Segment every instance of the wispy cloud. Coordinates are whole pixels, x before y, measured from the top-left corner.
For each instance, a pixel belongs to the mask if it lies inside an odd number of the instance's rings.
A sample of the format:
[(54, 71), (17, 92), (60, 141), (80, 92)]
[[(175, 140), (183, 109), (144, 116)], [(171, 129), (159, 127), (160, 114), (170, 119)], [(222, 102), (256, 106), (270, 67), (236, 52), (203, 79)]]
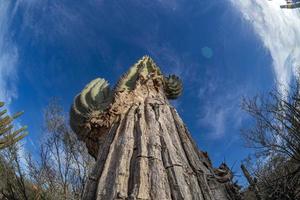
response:
[(16, 91), (15, 82), (17, 78), (18, 51), (16, 46), (11, 39), (11, 34), (9, 31), (10, 23), (11, 25), (12, 15), (14, 11), (13, 4), (9, 1), (3, 1), (0, 5), (0, 100), (8, 102), (17, 95)]
[[(199, 117), (198, 121), (201, 126), (206, 128), (208, 131), (207, 135), (212, 139), (218, 139), (223, 138), (229, 130), (227, 129), (238, 129), (240, 126), (244, 117), (242, 112), (239, 108), (239, 101), (240, 93), (233, 93), (227, 92), (227, 94), (213, 98), (215, 100), (208, 101), (204, 101), (201, 107), (201, 111), (203, 115)], [(207, 93), (202, 88), (199, 94), (199, 100), (207, 98)]]
[(262, 41), (264, 45), (269, 51), (272, 57), (274, 70), (278, 84), (278, 89), (283, 91), (281, 86), (288, 86), (294, 74), (296, 76), (296, 67), (298, 67), (300, 63), (300, 14), (299, 10), (286, 10), (280, 9), (280, 5), (285, 4), (285, 0), (275, 0), (271, 1), (265, 0), (230, 0), (236, 9), (238, 9), (246, 20), (253, 25), (254, 30)]

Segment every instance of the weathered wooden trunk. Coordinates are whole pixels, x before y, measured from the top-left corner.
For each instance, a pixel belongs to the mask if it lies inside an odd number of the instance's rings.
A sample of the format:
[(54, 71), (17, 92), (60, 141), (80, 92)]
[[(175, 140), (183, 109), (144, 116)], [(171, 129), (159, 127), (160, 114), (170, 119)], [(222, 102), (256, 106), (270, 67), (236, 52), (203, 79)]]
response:
[[(232, 178), (231, 171), (223, 164), (219, 169), (213, 169), (207, 154), (199, 151), (183, 122), (174, 108), (169, 104), (168, 99), (178, 97), (182, 89), (181, 81), (174, 76), (172, 81), (162, 75), (159, 69), (149, 57), (144, 57), (130, 69), (128, 73), (123, 76), (113, 91), (107, 98), (96, 98), (95, 91), (88, 92), (84, 91), (77, 97), (71, 110), (71, 125), (81, 140), (85, 141), (90, 152), (96, 159), (96, 163), (85, 188), (84, 200), (136, 199), (145, 200), (161, 200), (178, 199), (193, 200), (236, 199), (234, 188), (230, 183)], [(84, 113), (79, 102), (83, 99), (87, 100), (83, 104), (92, 105), (92, 100), (97, 101), (108, 102), (104, 108), (92, 108)], [(84, 90), (91, 90), (97, 86), (91, 87), (87, 86)], [(97, 91), (98, 97), (101, 92)]]

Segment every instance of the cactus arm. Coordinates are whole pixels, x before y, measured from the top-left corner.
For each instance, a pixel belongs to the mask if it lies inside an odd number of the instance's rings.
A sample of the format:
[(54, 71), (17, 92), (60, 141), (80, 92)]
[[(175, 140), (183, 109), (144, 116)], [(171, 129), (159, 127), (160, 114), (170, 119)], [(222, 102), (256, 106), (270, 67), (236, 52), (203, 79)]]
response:
[(119, 91), (126, 90), (126, 91), (132, 89), (137, 78), (139, 67), (139, 63), (137, 63), (137, 64), (131, 67), (128, 72), (125, 73), (121, 78), (117, 84), (115, 88), (115, 92)]
[(70, 124), (72, 129), (77, 133), (81, 133), (84, 126), (85, 127), (89, 127), (88, 120), (93, 116), (101, 112), (106, 109), (110, 102), (111, 98), (111, 92), (109, 87), (109, 83), (104, 79), (98, 78), (86, 85), (84, 89), (75, 98), (72, 106), (70, 112)]

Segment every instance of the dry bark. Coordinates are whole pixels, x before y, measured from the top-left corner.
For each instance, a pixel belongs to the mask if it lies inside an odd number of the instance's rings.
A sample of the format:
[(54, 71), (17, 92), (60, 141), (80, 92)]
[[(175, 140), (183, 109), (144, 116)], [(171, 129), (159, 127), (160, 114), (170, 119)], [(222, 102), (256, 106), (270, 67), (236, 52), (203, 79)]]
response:
[(193, 141), (187, 129), (175, 109), (170, 105), (163, 89), (163, 84), (157, 80), (156, 76), (145, 76), (139, 75), (132, 90), (128, 91), (118, 91), (115, 95), (113, 102), (107, 111), (111, 116), (112, 111), (116, 117), (111, 121), (109, 131), (103, 132), (103, 129), (92, 128), (93, 135), (99, 131), (99, 142), (95, 143), (98, 149), (98, 154), (96, 163), (87, 183), (83, 199), (88, 200), (107, 200), (111, 199), (146, 200), (184, 200), (201, 200), (234, 199), (226, 184), (230, 183), (233, 175), (219, 177), (215, 172), (207, 155), (199, 150)]

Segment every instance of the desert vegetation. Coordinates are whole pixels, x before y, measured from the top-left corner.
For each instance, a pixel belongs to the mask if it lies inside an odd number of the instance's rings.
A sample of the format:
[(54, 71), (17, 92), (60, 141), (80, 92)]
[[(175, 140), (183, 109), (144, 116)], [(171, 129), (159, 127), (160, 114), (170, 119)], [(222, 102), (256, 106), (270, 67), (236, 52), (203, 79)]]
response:
[(81, 199), (87, 176), (90, 168), (93, 163), (93, 159), (89, 155), (86, 150), (85, 146), (78, 141), (68, 125), (67, 115), (58, 103), (58, 101), (53, 100), (45, 110), (42, 137), (43, 138), (39, 147), (39, 151), (34, 154), (23, 152), (22, 142), (20, 136), (14, 143), (10, 142), (0, 153), (0, 199), (7, 199), (11, 200), (16, 199), (56, 199)]
[(254, 149), (255, 153), (246, 160), (246, 164), (251, 169), (253, 182), (248, 189), (256, 194), (256, 198), (263, 199), (280, 199), (284, 200), (300, 198), (300, 92), (300, 83), (297, 79), (290, 89), (282, 93), (274, 89), (267, 94), (257, 96), (253, 98), (243, 99), (242, 104), (242, 108), (252, 116), (254, 123), (253, 127), (242, 131), (242, 135), (246, 142), (247, 147)]
[[(97, 171), (97, 166), (102, 166), (104, 161), (98, 147), (104, 148), (98, 142), (108, 141), (113, 138), (104, 134), (97, 135), (97, 130), (99, 119), (102, 125), (107, 118), (97, 118), (96, 114), (84, 106), (93, 106), (94, 111), (100, 100), (107, 108), (112, 98), (117, 98), (116, 108), (122, 111), (125, 107), (121, 107), (129, 103), (128, 96), (124, 91), (138, 90), (137, 94), (130, 99), (134, 102), (136, 96), (144, 94), (143, 89), (150, 87), (155, 88), (155, 84), (161, 84), (164, 90), (168, 89), (167, 98), (173, 99), (182, 93), (182, 83), (176, 76), (169, 76), (163, 81), (158, 81), (144, 87), (142, 78), (145, 72), (142, 64), (133, 66), (144, 73), (134, 78), (139, 84), (135, 87), (126, 83), (118, 83), (118, 86), (131, 86), (112, 97), (107, 87), (107, 83), (101, 79), (97, 79), (89, 84), (83, 91), (81, 95), (76, 97), (71, 112), (71, 128), (69, 124), (69, 113), (64, 111), (58, 100), (52, 100), (45, 109), (42, 127), (42, 139), (39, 144), (38, 152), (32, 152), (24, 151), (22, 140), (27, 135), (25, 126), (17, 129), (14, 120), (24, 113), (20, 112), (12, 116), (8, 115), (6, 110), (0, 111), (0, 199), (9, 200), (36, 200), (40, 199), (59, 200), (94, 198), (98, 179), (92, 179)], [(284, 93), (273, 90), (266, 94), (250, 97), (243, 97), (241, 108), (250, 115), (253, 121), (250, 127), (241, 131), (241, 135), (244, 139), (247, 147), (252, 148), (254, 153), (243, 161), (242, 170), (249, 183), (241, 188), (234, 180), (233, 174), (224, 162), (219, 168), (213, 168), (207, 153), (200, 151), (194, 156), (195, 146), (185, 135), (187, 130), (182, 123), (175, 110), (171, 109), (169, 114), (174, 119), (180, 139), (184, 141), (182, 145), (186, 152), (194, 157), (192, 161), (194, 173), (198, 173), (201, 167), (206, 167), (207, 173), (212, 173), (207, 178), (208, 182), (203, 181), (202, 185), (208, 188), (204, 191), (207, 198), (212, 192), (221, 196), (226, 193), (228, 199), (263, 200), (296, 200), (300, 198), (300, 83), (298, 79), (291, 88)], [(148, 121), (153, 123), (167, 113), (168, 109), (159, 111), (159, 105), (151, 104), (148, 113), (153, 112), (153, 116), (146, 113), (144, 118), (149, 117)], [(104, 140), (94, 141), (92, 137), (82, 136), (84, 129), (93, 132), (95, 137), (108, 137)], [(116, 110), (113, 106), (110, 111), (105, 108), (101, 109), (101, 116), (113, 111), (115, 115), (111, 122), (115, 123)], [(132, 73), (128, 73), (122, 78), (133, 84)], [(176, 195), (180, 187), (174, 183), (172, 195)], [(126, 123), (137, 120), (140, 115), (132, 112), (136, 116), (134, 119), (126, 118)], [(101, 88), (102, 97), (97, 96), (97, 88)], [(179, 176), (178, 172), (170, 171), (171, 176)], [(165, 101), (163, 94), (160, 94), (161, 100)], [(81, 125), (77, 120), (86, 122)], [(4, 108), (4, 103), (0, 103), (0, 107)], [(202, 163), (198, 162), (198, 157), (202, 159)], [(214, 189), (209, 191), (212, 184)], [(153, 95), (157, 91), (152, 89)], [(106, 144), (108, 152), (110, 146)], [(96, 164), (97, 155), (100, 155)], [(160, 72), (156, 77), (161, 77)], [(103, 127), (103, 132), (108, 132)], [(116, 163), (113, 159), (109, 162)], [(112, 186), (115, 182), (109, 182)], [(139, 131), (146, 130), (145, 127)], [(91, 193), (84, 193), (91, 190)], [(90, 84), (95, 84), (92, 88)], [(74, 133), (74, 129), (79, 133)], [(120, 164), (120, 169), (124, 166)]]

